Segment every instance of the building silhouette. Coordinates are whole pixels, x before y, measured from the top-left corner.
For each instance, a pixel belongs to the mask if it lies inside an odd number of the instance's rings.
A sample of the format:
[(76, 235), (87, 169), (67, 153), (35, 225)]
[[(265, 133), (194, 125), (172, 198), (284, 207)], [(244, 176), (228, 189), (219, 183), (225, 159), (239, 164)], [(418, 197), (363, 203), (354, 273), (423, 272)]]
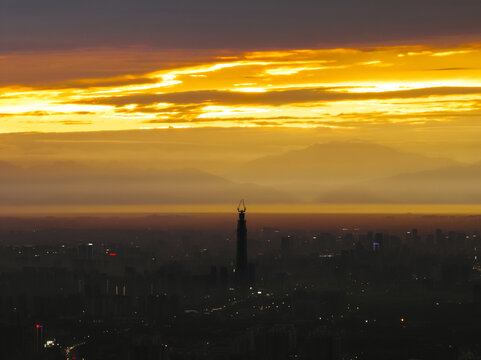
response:
[(291, 236), (289, 235), (281, 238), (281, 253), (282, 259), (286, 259), (290, 256), (291, 248)]
[(39, 324), (36, 324), (34, 330), (35, 333), (34, 338), (34, 352), (37, 353), (41, 352), (43, 350), (44, 340), (45, 340), (44, 335), (44, 326)]
[(247, 230), (245, 217), (246, 207), (243, 199), (237, 208), (239, 215), (237, 226), (237, 242), (236, 265), (236, 271), (241, 278), (246, 275), (248, 265), (247, 250)]

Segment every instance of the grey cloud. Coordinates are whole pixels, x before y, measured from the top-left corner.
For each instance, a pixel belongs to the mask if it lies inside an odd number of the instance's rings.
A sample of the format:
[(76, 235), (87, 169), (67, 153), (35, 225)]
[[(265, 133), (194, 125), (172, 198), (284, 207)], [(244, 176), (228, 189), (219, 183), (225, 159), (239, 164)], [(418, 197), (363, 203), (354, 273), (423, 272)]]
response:
[[(135, 95), (80, 101), (77, 103), (90, 104), (99, 104), (119, 106), (124, 106), (130, 104), (148, 105), (160, 102), (173, 103), (177, 105), (198, 104), (204, 104), (209, 103), (223, 105), (236, 105), (240, 104), (261, 105), (273, 105), (277, 106), (285, 104), (331, 101), (360, 100), (374, 100), (420, 98), (431, 96), (454, 95), (481, 94), (481, 87), (437, 87), (409, 90), (391, 91), (376, 93), (354, 93), (336, 92), (331, 88), (304, 89), (288, 90), (280, 90), (262, 93), (247, 93), (211, 90), (201, 91), (192, 91), (163, 94), (147, 94)], [(158, 112), (169, 111), (168, 109), (159, 110)]]
[(408, 0), (402, 1), (368, 0), (364, 1), (352, 0), (327, 1), (309, 0), (252, 0), (236, 1), (214, 0), (104, 0), (100, 1), (22, 0), (2, 0), (0, 11), (0, 48), (9, 51), (38, 49), (81, 48), (96, 46), (122, 46), (136, 44), (144, 44), (159, 48), (299, 48), (372, 42), (415, 41), (441, 36), (479, 36), (481, 32), (479, 17), (481, 2), (474, 0)]

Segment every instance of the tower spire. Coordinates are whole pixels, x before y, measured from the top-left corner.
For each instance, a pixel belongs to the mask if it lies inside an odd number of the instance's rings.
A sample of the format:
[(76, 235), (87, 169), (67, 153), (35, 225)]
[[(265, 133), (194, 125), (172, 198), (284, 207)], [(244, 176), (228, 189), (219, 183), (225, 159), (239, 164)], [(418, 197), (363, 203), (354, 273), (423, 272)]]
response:
[(246, 207), (244, 199), (241, 199), (237, 208), (237, 211), (240, 213), (245, 213), (246, 209)]

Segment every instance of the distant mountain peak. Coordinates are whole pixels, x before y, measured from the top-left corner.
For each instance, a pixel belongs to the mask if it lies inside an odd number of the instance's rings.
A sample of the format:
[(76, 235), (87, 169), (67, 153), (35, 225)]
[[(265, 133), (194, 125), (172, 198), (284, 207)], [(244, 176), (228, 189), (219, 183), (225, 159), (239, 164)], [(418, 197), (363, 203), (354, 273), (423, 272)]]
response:
[(324, 143), (313, 144), (301, 149), (292, 151), (282, 154), (263, 157), (247, 163), (241, 170), (245, 173), (251, 175), (253, 179), (260, 176), (273, 178), (280, 177), (286, 178), (320, 180), (325, 179), (348, 178), (352, 177), (353, 181), (360, 178), (375, 178), (381, 176), (388, 176), (410, 171), (429, 170), (457, 164), (454, 160), (430, 157), (423, 155), (399, 150), (388, 146), (362, 141), (340, 141)]

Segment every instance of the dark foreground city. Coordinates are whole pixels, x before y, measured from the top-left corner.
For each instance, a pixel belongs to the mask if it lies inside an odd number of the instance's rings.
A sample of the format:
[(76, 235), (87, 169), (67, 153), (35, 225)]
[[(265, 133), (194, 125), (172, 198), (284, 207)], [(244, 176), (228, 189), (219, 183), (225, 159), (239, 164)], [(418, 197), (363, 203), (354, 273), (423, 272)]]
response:
[[(142, 217), (0, 218), (0, 359), (150, 360), (325, 359), (480, 359), (481, 303), (481, 237), (479, 217), (421, 216), (377, 216), (321, 216), (291, 223), (288, 215), (272, 215), (269, 219), (250, 213), (240, 204), (239, 213), (216, 215), (195, 218), (157, 215)], [(411, 228), (410, 224), (424, 224), (424, 228)], [(262, 226), (263, 222), (277, 226)]]

